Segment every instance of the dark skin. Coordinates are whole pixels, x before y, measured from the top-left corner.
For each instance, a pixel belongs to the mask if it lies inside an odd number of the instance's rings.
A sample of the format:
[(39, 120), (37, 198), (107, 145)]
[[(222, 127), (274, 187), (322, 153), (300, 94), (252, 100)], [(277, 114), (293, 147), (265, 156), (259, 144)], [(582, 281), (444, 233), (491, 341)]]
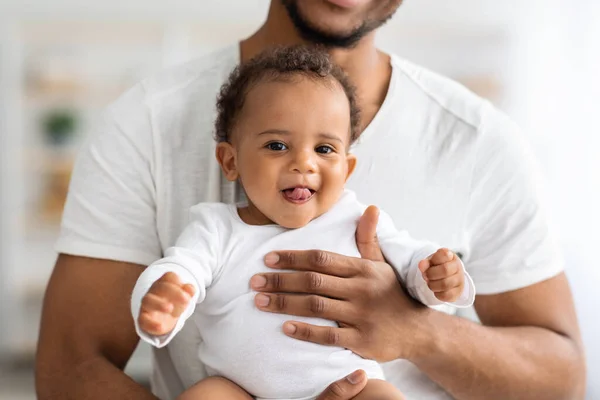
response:
[[(260, 308), (266, 311), (295, 315), (322, 317), (342, 322), (340, 328), (320, 327), (297, 322), (286, 322), (284, 332), (292, 337), (321, 344), (345, 347), (365, 357), (383, 362), (402, 358), (409, 360), (457, 399), (583, 399), (585, 387), (585, 367), (579, 330), (568, 283), (564, 274), (522, 289), (496, 295), (476, 296), (475, 307), (483, 325), (425, 308), (409, 298), (397, 282), (390, 266), (386, 264), (373, 234), (378, 211), (372, 206), (364, 215), (357, 232), (357, 241), (363, 259), (357, 259), (319, 251), (297, 252), (280, 252), (280, 261), (270, 267), (300, 270), (301, 272), (265, 274), (266, 286), (254, 289), (268, 293), (270, 304)], [(287, 328), (295, 325), (295, 333), (290, 334)]]
[[(457, 399), (583, 399), (585, 387), (585, 364), (581, 340), (569, 285), (564, 274), (519, 290), (495, 295), (476, 296), (475, 307), (483, 325), (430, 310), (417, 304), (405, 294), (383, 258), (375, 240), (376, 210), (368, 209), (357, 230), (357, 241), (363, 260), (322, 252), (281, 252), (274, 273), (265, 275), (267, 286), (256, 289), (267, 293), (271, 300), (265, 311), (296, 315), (323, 316), (342, 323), (340, 328), (323, 328), (297, 323), (293, 338), (346, 347), (361, 355), (381, 361), (403, 358), (409, 360)], [(39, 399), (155, 399), (153, 395), (125, 375), (122, 371), (138, 342), (129, 310), (130, 294), (143, 266), (110, 261), (60, 255), (45, 296), (36, 368), (36, 388)], [(375, 48), (372, 32), (363, 37), (353, 49), (332, 49), (331, 55), (345, 70), (357, 87), (363, 112), (362, 126), (366, 126), (379, 109), (387, 92), (391, 71), (389, 57)], [(252, 36), (241, 43), (242, 60), (246, 60), (270, 45), (299, 43), (303, 41), (279, 1), (273, 1), (265, 24)], [(361, 391), (367, 380), (362, 371), (352, 378), (335, 382), (320, 396), (320, 400), (350, 399)], [(302, 4), (313, 18), (326, 18), (332, 29), (341, 29), (346, 21), (316, 0), (306, 0)], [(401, 2), (369, 2), (365, 7), (377, 7)], [(333, 308), (331, 297), (338, 297), (345, 310)], [(297, 269), (296, 273), (278, 274), (277, 268)]]

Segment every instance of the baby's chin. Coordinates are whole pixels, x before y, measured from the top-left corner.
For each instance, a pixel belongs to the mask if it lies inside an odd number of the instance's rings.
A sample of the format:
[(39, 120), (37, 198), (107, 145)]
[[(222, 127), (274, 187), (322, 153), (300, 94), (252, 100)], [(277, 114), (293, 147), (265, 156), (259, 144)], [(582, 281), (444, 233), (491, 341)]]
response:
[(281, 216), (278, 218), (272, 218), (272, 221), (279, 225), (279, 226), (283, 227), (287, 229), (296, 229), (301, 228), (305, 226), (318, 216), (313, 214), (309, 214), (301, 213), (305, 215)]

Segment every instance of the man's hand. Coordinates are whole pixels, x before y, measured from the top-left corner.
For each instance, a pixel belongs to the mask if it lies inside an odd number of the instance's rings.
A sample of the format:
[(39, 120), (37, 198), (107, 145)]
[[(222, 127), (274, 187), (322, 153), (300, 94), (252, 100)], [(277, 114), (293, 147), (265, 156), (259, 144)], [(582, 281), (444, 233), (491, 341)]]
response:
[(138, 323), (141, 329), (148, 334), (157, 336), (167, 334), (173, 330), (180, 316), (185, 310), (194, 294), (194, 289), (192, 285), (188, 284), (183, 284), (177, 275), (172, 272), (167, 272), (151, 286), (148, 292), (142, 299)]
[(264, 311), (301, 316), (318, 317), (338, 322), (341, 327), (326, 327), (291, 321), (286, 322), (283, 327), (284, 332), (291, 337), (320, 344), (344, 347), (364, 357), (382, 362), (389, 361), (399, 358), (412, 358), (413, 352), (426, 347), (421, 345), (428, 329), (421, 329), (421, 316), (431, 312), (407, 296), (401, 287), (391, 266), (385, 263), (377, 242), (376, 229), (379, 213), (375, 207), (369, 207), (361, 219), (357, 228), (356, 239), (359, 250), (363, 258), (355, 258), (317, 250), (303, 251), (281, 251), (267, 255), (264, 262), (273, 269), (290, 269), (298, 272), (279, 272), (255, 275), (251, 281), (251, 288), (264, 293), (257, 294), (255, 301), (258, 308)]
[(363, 370), (357, 370), (351, 374), (329, 385), (326, 389), (316, 400), (348, 400), (352, 399), (360, 393), (365, 387), (368, 381), (366, 374)]
[(443, 248), (419, 263), (419, 268), (425, 281), (430, 289), (438, 300), (448, 302), (454, 302), (459, 299), (463, 292), (465, 281), (464, 272), (459, 258), (450, 250)]

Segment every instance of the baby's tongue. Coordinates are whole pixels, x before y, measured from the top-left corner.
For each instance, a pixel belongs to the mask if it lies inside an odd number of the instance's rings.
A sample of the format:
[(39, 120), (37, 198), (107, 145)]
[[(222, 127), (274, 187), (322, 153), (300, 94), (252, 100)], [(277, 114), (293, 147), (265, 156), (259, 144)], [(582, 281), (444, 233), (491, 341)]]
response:
[(292, 200), (304, 200), (310, 197), (311, 193), (309, 189), (305, 188), (300, 188), (296, 187), (298, 188), (288, 189), (284, 190), (285, 196)]

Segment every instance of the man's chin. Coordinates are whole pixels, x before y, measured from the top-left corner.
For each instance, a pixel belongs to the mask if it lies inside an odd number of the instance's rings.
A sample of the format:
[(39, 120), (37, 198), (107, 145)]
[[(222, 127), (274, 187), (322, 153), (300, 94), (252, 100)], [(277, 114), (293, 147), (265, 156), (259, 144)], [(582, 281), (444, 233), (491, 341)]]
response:
[(364, 23), (352, 28), (339, 27), (337, 29), (331, 26), (325, 27), (321, 27), (319, 23), (313, 21), (302, 13), (295, 1), (283, 1), (284, 6), (298, 33), (305, 40), (316, 45), (334, 48), (352, 48), (367, 34), (371, 31)]

